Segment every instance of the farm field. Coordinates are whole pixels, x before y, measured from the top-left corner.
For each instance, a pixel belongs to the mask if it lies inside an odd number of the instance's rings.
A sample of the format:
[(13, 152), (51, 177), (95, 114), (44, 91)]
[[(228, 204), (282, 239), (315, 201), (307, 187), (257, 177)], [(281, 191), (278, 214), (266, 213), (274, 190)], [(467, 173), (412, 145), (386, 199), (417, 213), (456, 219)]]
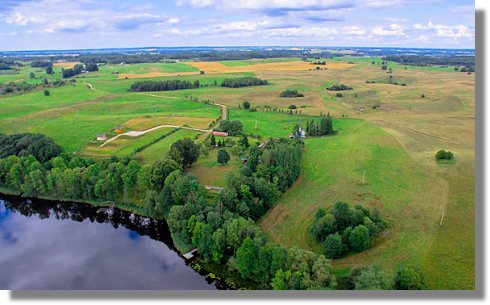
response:
[[(44, 96), (42, 87), (20, 94), (0, 95), (0, 133), (40, 132), (51, 137), (69, 153), (101, 157), (130, 157), (137, 147), (149, 145), (133, 156), (141, 163), (151, 164), (166, 154), (173, 142), (184, 137), (204, 141), (209, 133), (171, 127), (161, 128), (138, 137), (121, 137), (103, 147), (95, 139), (97, 134), (115, 135), (114, 128), (119, 125), (126, 131), (140, 131), (161, 125), (186, 126), (206, 130), (212, 128), (221, 114), (219, 103), (228, 107), (229, 120), (240, 120), (251, 144), (269, 138), (287, 137), (296, 124), (305, 126), (307, 121), (328, 113), (334, 118), (335, 136), (307, 138), (305, 142), (301, 176), (268, 213), (260, 219), (260, 226), (270, 239), (289, 247), (297, 246), (321, 253), (322, 245), (312, 240), (307, 232), (319, 207), (328, 208), (338, 200), (379, 209), (390, 225), (373, 247), (360, 253), (333, 260), (334, 269), (340, 273), (355, 266), (376, 263), (392, 270), (400, 266), (413, 266), (423, 271), (431, 289), (473, 289), (475, 285), (474, 251), (475, 119), (475, 74), (460, 73), (449, 67), (416, 67), (387, 62), (393, 73), (381, 70), (380, 58), (339, 57), (327, 60), (326, 69), (316, 70), (314, 65), (296, 58), (223, 61), (218, 62), (186, 61), (171, 63), (100, 65), (99, 70), (74, 77), (63, 86), (50, 88), (50, 96)], [(197, 176), (204, 185), (223, 187), (227, 173), (239, 169), (241, 163), (239, 157), (232, 155), (229, 164), (222, 166), (216, 162), (217, 149), (212, 148), (187, 171)], [(199, 80), (203, 87), (196, 89), (143, 93), (129, 92), (129, 88), (136, 80)], [(46, 74), (43, 69), (26, 66), (13, 73), (0, 74), (0, 83), (25, 81), (37, 85)], [(269, 85), (237, 88), (225, 88), (218, 85), (223, 79), (237, 76), (255, 76), (268, 81)], [(455, 163), (438, 164), (433, 157), (439, 149), (448, 149), (455, 153)], [(334, 84), (345, 84), (354, 89), (342, 91), (342, 96), (325, 88)], [(286, 89), (297, 89), (305, 97), (283, 98), (278, 96)], [(61, 68), (75, 63), (65, 62), (55, 66), (55, 74), (47, 77), (51, 82), (60, 77)], [(241, 108), (242, 101), (249, 101), (254, 112)], [(294, 114), (287, 113), (294, 104)], [(154, 140), (164, 136), (160, 141), (151, 144)], [(29, 78), (32, 71), (36, 78)]]

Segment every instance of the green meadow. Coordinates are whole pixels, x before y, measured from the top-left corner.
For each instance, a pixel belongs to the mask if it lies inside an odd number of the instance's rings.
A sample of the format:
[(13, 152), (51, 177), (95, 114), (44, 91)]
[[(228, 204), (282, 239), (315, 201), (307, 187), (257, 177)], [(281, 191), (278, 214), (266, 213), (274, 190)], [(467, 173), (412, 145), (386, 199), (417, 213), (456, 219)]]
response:
[[(114, 128), (121, 125), (128, 131), (145, 129), (160, 125), (192, 126), (207, 129), (220, 117), (220, 108), (207, 100), (228, 106), (229, 120), (240, 120), (251, 144), (271, 138), (287, 137), (296, 124), (305, 127), (307, 122), (329, 112), (332, 116), (336, 136), (306, 138), (300, 178), (259, 222), (262, 229), (271, 239), (289, 247), (297, 246), (321, 253), (324, 246), (312, 240), (308, 233), (317, 209), (329, 207), (338, 200), (379, 209), (390, 225), (368, 250), (332, 261), (336, 274), (346, 275), (352, 267), (378, 263), (391, 273), (401, 266), (411, 266), (422, 270), (431, 289), (471, 289), (475, 287), (474, 191), (475, 179), (474, 141), (475, 106), (474, 93), (475, 75), (457, 72), (452, 67), (430, 66), (409, 66), (388, 61), (392, 74), (381, 70), (381, 58), (328, 57), (325, 70), (290, 71), (262, 70), (253, 72), (151, 77), (151, 73), (174, 73), (199, 72), (196, 68), (184, 62), (110, 65), (100, 65), (99, 71), (81, 74), (61, 87), (51, 87), (49, 96), (43, 95), (44, 87), (21, 94), (0, 95), (0, 133), (32, 132), (49, 135), (68, 152), (100, 157), (129, 157), (139, 146), (148, 146), (133, 157), (140, 162), (150, 164), (166, 154), (172, 143), (183, 138), (191, 138), (202, 143), (208, 133), (183, 129), (161, 128), (138, 137), (123, 136), (102, 148), (95, 135), (103, 133), (110, 137), (115, 135)], [(221, 165), (215, 160), (218, 149), (210, 148), (187, 172), (196, 175), (204, 185), (221, 187), (225, 185), (226, 173), (240, 169), (241, 163), (239, 156), (232, 155), (229, 164)], [(203, 87), (196, 89), (138, 93), (129, 92), (130, 85), (137, 81), (166, 79), (199, 80)], [(61, 68), (55, 67), (55, 75), (47, 76), (43, 69), (24, 66), (17, 72), (1, 72), (0, 83), (19, 82), (40, 83), (46, 75), (50, 82), (60, 78)], [(214, 87), (225, 78), (253, 75), (269, 81), (267, 86), (235, 88)], [(269, 59), (220, 61), (229, 67), (292, 61), (300, 58), (275, 58)], [(439, 149), (450, 149), (455, 155), (455, 161), (447, 164), (437, 163), (433, 157)], [(353, 87), (339, 96), (325, 88), (333, 84), (343, 84)], [(281, 98), (278, 94), (287, 89), (297, 89), (306, 96), (300, 98)], [(245, 100), (250, 102), (256, 112), (237, 108)], [(338, 63), (353, 63), (344, 68), (328, 68), (331, 61)], [(119, 74), (145, 74), (145, 78), (121, 78)], [(296, 114), (287, 114), (287, 107), (297, 105)], [(389, 75), (393, 82), (406, 83), (406, 86), (389, 84)], [(266, 106), (279, 110), (265, 112)], [(153, 140), (166, 136), (150, 146)], [(366, 83), (367, 80), (376, 80), (375, 84)], [(32, 71), (36, 78), (29, 78)]]

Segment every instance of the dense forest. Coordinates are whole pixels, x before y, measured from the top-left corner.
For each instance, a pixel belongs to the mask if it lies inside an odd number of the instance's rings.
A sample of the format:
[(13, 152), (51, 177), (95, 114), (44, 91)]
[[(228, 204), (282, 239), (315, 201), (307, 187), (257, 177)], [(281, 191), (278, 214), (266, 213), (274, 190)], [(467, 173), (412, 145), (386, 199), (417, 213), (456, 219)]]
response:
[(164, 81), (140, 81), (135, 83), (130, 86), (130, 91), (134, 92), (155, 91), (165, 91), (178, 90), (199, 88), (201, 83), (197, 80), (193, 82), (188, 81), (176, 80), (166, 80)]
[(52, 158), (58, 156), (63, 152), (63, 148), (57, 144), (50, 138), (40, 134), (22, 133), (24, 134), (18, 134), (8, 135), (0, 134), (0, 158), (4, 158), (13, 155), (22, 157), (22, 156), (26, 157), (32, 154), (38, 161), (45, 162)]
[(240, 77), (238, 78), (230, 78), (224, 79), (221, 83), (221, 87), (237, 88), (240, 87), (253, 86), (266, 85), (268, 84), (267, 80), (263, 80), (256, 77)]
[(475, 66), (475, 56), (450, 56), (442, 57), (428, 56), (406, 55), (399, 55), (397, 56), (387, 56), (383, 57), (383, 60), (388, 61), (392, 61), (404, 64), (415, 65), (419, 66), (436, 65), (461, 66)]

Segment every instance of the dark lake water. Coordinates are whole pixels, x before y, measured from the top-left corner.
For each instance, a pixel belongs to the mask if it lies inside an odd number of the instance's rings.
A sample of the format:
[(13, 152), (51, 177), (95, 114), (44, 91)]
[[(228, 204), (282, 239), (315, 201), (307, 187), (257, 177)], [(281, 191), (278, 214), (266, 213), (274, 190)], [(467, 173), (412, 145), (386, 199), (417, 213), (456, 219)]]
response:
[(98, 208), (85, 204), (30, 200), (0, 195), (0, 289), (17, 290), (46, 289), (216, 289), (216, 285), (209, 282), (185, 263), (184, 259), (174, 251), (167, 224), (113, 208)]

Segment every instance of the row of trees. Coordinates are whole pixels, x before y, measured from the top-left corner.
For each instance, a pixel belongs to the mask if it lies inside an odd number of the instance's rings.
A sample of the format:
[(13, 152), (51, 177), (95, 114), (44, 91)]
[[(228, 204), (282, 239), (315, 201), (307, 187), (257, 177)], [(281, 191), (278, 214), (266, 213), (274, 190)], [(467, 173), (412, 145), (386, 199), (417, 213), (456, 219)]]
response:
[(249, 76), (251, 77), (246, 77), (230, 78), (224, 79), (221, 83), (221, 87), (225, 87), (234, 88), (250, 86), (266, 85), (268, 84), (267, 80), (263, 80), (256, 77)]
[(396, 62), (404, 64), (415, 65), (419, 66), (436, 65), (463, 66), (475, 66), (475, 56), (439, 56), (441, 57), (433, 56), (428, 56), (406, 55), (399, 55), (397, 56), (387, 56), (383, 57), (383, 60)]
[(178, 90), (199, 88), (201, 83), (197, 80), (193, 82), (188, 81), (176, 80), (166, 80), (164, 81), (143, 81), (137, 82), (131, 85), (130, 91), (136, 92), (153, 91), (167, 91)]

